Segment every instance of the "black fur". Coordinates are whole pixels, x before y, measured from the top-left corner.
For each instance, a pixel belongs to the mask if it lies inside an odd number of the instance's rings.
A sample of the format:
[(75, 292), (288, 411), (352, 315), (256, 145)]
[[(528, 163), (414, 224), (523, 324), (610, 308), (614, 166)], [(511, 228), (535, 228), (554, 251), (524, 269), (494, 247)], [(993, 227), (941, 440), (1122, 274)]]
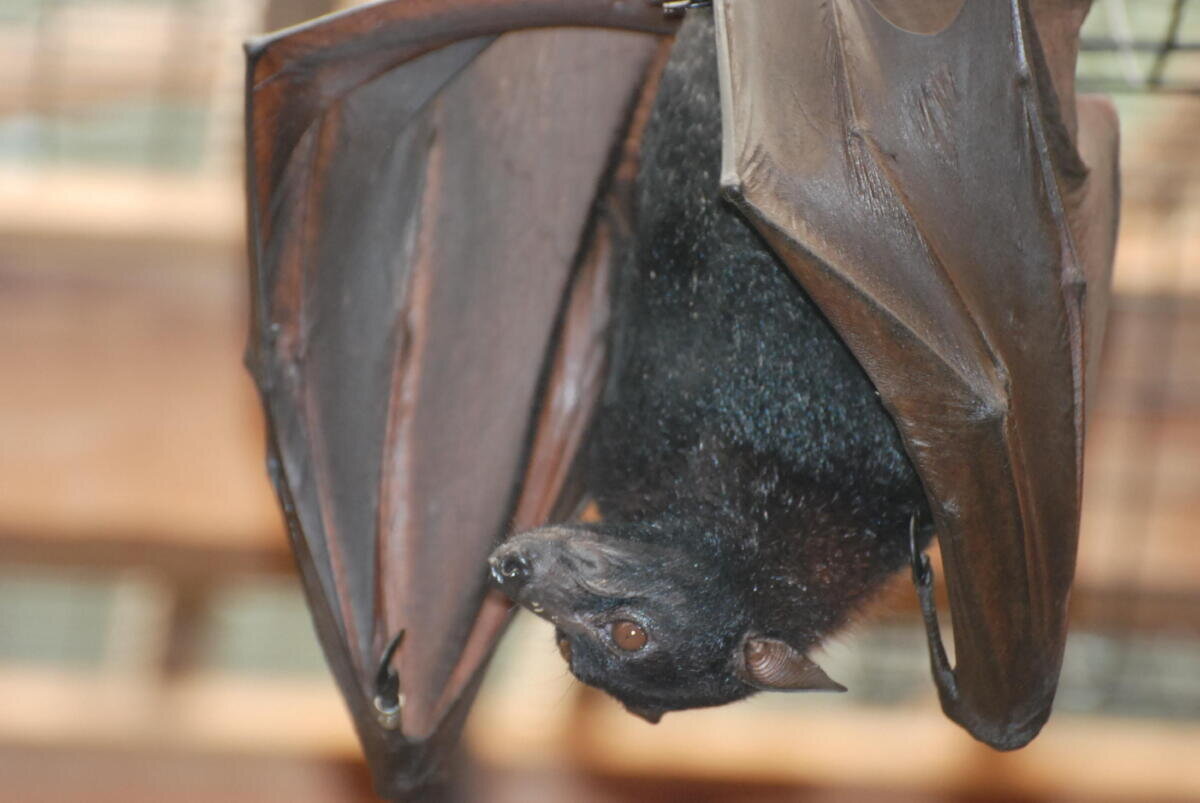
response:
[[(635, 247), (617, 284), (611, 378), (585, 455), (587, 484), (603, 515), (603, 523), (554, 528), (518, 536), (497, 551), (498, 559), (522, 549), (536, 555), (535, 565), (520, 566), (516, 583), (497, 570), (497, 579), (524, 604), (535, 603), (569, 644), (571, 669), (581, 680), (607, 690), (636, 711), (656, 712), (723, 703), (752, 693), (736, 657), (749, 634), (782, 639), (801, 653), (844, 624), (856, 607), (908, 560), (908, 524), (914, 513), (928, 522), (924, 495), (894, 426), (864, 372), (791, 276), (744, 219), (718, 193), (721, 127), (711, 14), (692, 11), (680, 31), (645, 135), (639, 184)], [(618, 618), (642, 623), (651, 638), (645, 649), (627, 655), (614, 646), (606, 628)]]

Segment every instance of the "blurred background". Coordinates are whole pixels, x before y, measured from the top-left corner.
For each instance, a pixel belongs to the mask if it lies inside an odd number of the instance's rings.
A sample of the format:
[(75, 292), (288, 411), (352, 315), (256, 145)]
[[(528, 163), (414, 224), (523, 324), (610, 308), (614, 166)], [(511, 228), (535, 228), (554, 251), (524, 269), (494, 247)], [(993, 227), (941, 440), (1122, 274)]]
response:
[[(0, 801), (374, 801), (353, 734), (313, 635), (263, 466), (263, 428), (250, 380), (241, 365), (248, 288), (241, 189), (242, 39), (335, 9), (335, 0), (1, 0), (0, 22)], [(911, 586), (901, 581), (874, 612), (829, 646), (823, 664), (852, 690), (836, 699), (770, 695), (724, 709), (672, 715), (652, 728), (571, 680), (543, 622), (520, 617), (507, 635), (466, 731), (481, 801), (1200, 800), (1200, 93), (1200, 0), (1097, 0), (1085, 31), (1080, 87), (1114, 93), (1123, 125), (1123, 217), (1108, 338), (1088, 439), (1084, 520), (1071, 636), (1055, 716), (1032, 747), (1006, 756), (984, 749), (943, 718), (936, 703)]]

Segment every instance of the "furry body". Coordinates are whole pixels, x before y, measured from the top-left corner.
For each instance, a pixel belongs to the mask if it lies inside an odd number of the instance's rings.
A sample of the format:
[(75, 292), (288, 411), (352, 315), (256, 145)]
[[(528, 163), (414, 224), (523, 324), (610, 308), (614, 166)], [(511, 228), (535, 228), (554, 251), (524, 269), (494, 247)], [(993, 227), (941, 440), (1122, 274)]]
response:
[[(517, 599), (557, 624), (574, 673), (644, 714), (728, 702), (766, 686), (747, 675), (741, 651), (751, 636), (779, 640), (801, 655), (843, 624), (856, 608), (909, 558), (908, 524), (914, 514), (928, 520), (925, 498), (893, 423), (861, 368), (799, 286), (748, 223), (719, 195), (721, 121), (711, 15), (691, 12), (679, 34), (644, 138), (634, 244), (615, 289), (611, 375), (584, 460), (588, 486), (603, 515), (603, 524), (561, 526), (518, 536), (496, 552), (500, 559), (519, 550), (532, 557), (515, 585), (496, 575)], [(647, 647), (629, 655), (605, 642), (605, 624), (619, 617), (641, 623), (651, 636)]]

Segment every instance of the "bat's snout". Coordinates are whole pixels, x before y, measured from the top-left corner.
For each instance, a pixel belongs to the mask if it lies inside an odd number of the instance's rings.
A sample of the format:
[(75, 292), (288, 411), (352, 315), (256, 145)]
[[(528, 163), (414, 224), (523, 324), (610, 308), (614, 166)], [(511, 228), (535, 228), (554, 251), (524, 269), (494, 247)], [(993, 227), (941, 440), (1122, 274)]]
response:
[(519, 536), (499, 546), (488, 559), (492, 581), (502, 591), (518, 602), (523, 602), (521, 591), (527, 591), (529, 586), (537, 584), (538, 579), (546, 574), (545, 559), (546, 546), (534, 538)]
[(540, 616), (548, 609), (558, 611), (569, 588), (575, 571), (565, 548), (566, 540), (559, 531), (548, 529), (518, 534), (496, 548), (488, 559), (492, 582), (496, 587), (515, 601), (528, 607)]
[(532, 567), (529, 558), (518, 551), (510, 551), (505, 554), (495, 554), (489, 558), (492, 579), (499, 586), (503, 588), (507, 587), (518, 588), (526, 584), (532, 574)]

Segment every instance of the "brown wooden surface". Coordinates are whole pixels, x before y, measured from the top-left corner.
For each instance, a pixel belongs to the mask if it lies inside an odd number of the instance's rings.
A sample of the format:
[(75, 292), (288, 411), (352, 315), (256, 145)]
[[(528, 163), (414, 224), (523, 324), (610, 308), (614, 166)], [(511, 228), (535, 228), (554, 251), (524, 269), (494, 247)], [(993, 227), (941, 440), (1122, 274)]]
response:
[[(998, 753), (970, 739), (940, 713), (932, 683), (918, 698), (893, 706), (864, 705), (853, 687), (847, 696), (763, 695), (735, 705), (671, 714), (653, 727), (630, 715), (605, 695), (583, 687), (563, 671), (549, 625), (524, 616), (514, 625), (512, 635), (520, 645), (502, 657), (504, 672), (491, 676), (468, 725), (467, 740), (479, 758), (489, 765), (518, 769), (568, 768), (601, 776), (639, 779), (686, 778), (705, 782), (699, 789), (719, 790), (742, 799), (721, 784), (777, 784), (793, 788), (794, 799), (806, 800), (798, 786), (824, 790), (834, 799), (856, 800), (858, 794), (909, 795), (918, 800), (1200, 800), (1200, 774), (1191, 771), (1193, 754), (1200, 748), (1200, 727), (1194, 722), (1056, 714), (1037, 741), (1020, 751)], [(914, 621), (912, 642), (921, 640)]]
[(281, 518), (274, 505), (264, 473), (261, 422), (250, 381), (239, 361), (244, 335), (245, 286), (235, 245), (185, 248), (168, 242), (156, 248), (143, 242), (53, 243), (34, 239), (0, 241), (0, 373), (6, 377), (0, 405), (0, 536), (27, 544), (53, 537), (59, 544), (77, 542), (86, 555), (92, 542), (126, 546), (136, 562), (138, 549), (189, 548), (281, 557), (285, 548)]
[(308, 758), (219, 755), (197, 756), (163, 749), (138, 753), (108, 749), (0, 749), (0, 775), (4, 780), (5, 798), (23, 803), (63, 803), (86, 800), (91, 803), (263, 803), (270, 800), (291, 803), (372, 803), (378, 799), (372, 792), (364, 766), (353, 760), (315, 762)]

